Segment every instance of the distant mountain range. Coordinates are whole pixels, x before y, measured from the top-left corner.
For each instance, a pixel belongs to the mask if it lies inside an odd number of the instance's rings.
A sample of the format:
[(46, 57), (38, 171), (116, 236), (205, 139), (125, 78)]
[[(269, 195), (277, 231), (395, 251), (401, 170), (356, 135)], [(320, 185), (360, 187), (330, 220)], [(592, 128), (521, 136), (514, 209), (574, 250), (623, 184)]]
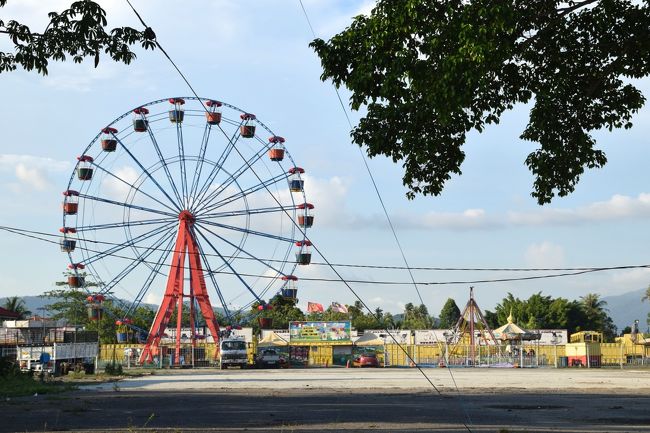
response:
[(641, 302), (641, 299), (644, 295), (645, 289), (638, 290), (624, 293), (620, 295), (603, 297), (602, 300), (608, 303), (606, 307), (609, 311), (609, 314), (617, 327), (619, 332), (626, 327), (632, 325), (635, 320), (639, 320), (639, 329), (644, 331), (649, 327), (646, 321), (650, 310), (650, 301)]

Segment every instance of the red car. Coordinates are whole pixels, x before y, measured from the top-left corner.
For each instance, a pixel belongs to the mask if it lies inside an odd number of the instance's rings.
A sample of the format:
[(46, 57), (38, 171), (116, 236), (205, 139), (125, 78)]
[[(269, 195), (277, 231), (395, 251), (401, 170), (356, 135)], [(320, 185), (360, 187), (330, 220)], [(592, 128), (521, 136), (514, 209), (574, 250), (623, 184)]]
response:
[(379, 367), (379, 362), (375, 353), (365, 353), (356, 355), (353, 359), (353, 367)]

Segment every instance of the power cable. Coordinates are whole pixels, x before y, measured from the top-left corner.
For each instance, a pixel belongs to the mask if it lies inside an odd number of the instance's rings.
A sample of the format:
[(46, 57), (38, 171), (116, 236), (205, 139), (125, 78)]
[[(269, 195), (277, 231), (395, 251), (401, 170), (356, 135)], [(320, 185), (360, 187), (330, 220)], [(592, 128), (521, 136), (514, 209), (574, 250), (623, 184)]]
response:
[[(374, 189), (394, 238), (397, 245), (406, 268), (408, 272), (421, 304), (424, 305), (424, 302), (417, 284), (413, 275), (412, 270), (409, 265), (393, 224), (386, 207), (366, 158), (360, 146), (358, 146), (359, 152)], [(350, 129), (352, 130), (353, 126), (347, 111), (344, 105), (338, 89), (335, 85), (334, 87), (337, 97)], [(315, 32), (303, 3), (302, 0), (299, 0), (300, 5), (307, 22), (311, 31), (313, 38), (317, 38)]]
[[(635, 268), (641, 268), (648, 265), (623, 265), (619, 266), (596, 266), (544, 268), (528, 267), (529, 268), (509, 267), (496, 268), (484, 267), (431, 267), (421, 266), (417, 267), (413, 266), (409, 268), (413, 270), (436, 271), (467, 271), (490, 272), (529, 272), (552, 271), (592, 271), (611, 270)], [(333, 266), (340, 267), (395, 270), (403, 270), (407, 268), (403, 266), (381, 265), (342, 263), (332, 263)], [(60, 237), (60, 235), (14, 227), (4, 226), (0, 226), (0, 230), (4, 230), (10, 232), (16, 232), (29, 233), (39, 235), (46, 237)], [(234, 258), (242, 260), (273, 262), (283, 262), (285, 260), (265, 258), (260, 259), (247, 257), (235, 256), (224, 256), (224, 258)], [(122, 243), (84, 239), (85, 242), (113, 246), (122, 245)], [(148, 247), (138, 247), (141, 249), (159, 251), (167, 250), (162, 248)], [(309, 265), (330, 266), (324, 262), (315, 262), (311, 261)], [(205, 253), (209, 257), (219, 257), (215, 254)]]
[[(571, 271), (554, 274), (547, 274), (531, 276), (492, 279), (472, 280), (428, 281), (421, 281), (416, 283), (425, 286), (470, 284), (507, 282), (546, 279), (573, 276), (599, 272), (650, 268), (650, 263), (641, 265), (630, 265), (599, 267), (575, 268), (527, 268), (518, 270), (525, 271)], [(53, 244), (59, 244), (58, 240), (47, 239), (60, 236), (52, 234), (15, 228), (0, 225), (0, 230)], [(352, 279), (345, 279), (348, 283), (382, 285), (411, 285), (413, 282), (396, 281)], [(332, 278), (300, 277), (299, 281), (328, 282), (341, 282), (341, 280)], [(275, 279), (279, 276), (274, 276), (259, 274), (240, 273), (242, 276), (267, 279)], [(98, 244), (117, 245), (123, 245), (118, 243), (82, 239), (85, 242)], [(78, 249), (97, 254), (105, 252), (101, 250), (78, 246)], [(135, 258), (115, 253), (105, 255), (127, 260), (133, 260)], [(234, 272), (215, 271), (211, 272), (203, 270), (207, 273), (229, 275), (234, 275)], [(150, 247), (137, 247), (141, 250), (162, 251), (166, 249)], [(517, 270), (517, 268), (498, 268), (494, 270)], [(156, 262), (141, 260), (145, 264), (156, 264)], [(184, 266), (185, 270), (194, 270), (189, 266)], [(450, 268), (454, 270), (460, 270), (464, 268)], [(470, 270), (485, 268), (466, 268)], [(162, 266), (170, 267), (169, 263)], [(343, 266), (357, 266), (355, 265), (339, 265)], [(214, 256), (209, 253), (205, 256)], [(340, 266), (332, 263), (331, 266)]]

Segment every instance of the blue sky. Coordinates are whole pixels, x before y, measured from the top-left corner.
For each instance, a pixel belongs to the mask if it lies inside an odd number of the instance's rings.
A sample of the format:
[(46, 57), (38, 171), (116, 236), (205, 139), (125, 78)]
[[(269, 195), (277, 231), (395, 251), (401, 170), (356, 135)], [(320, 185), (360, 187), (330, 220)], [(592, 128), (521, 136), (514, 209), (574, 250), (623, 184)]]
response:
[[(595, 133), (609, 160), (605, 168), (584, 173), (575, 193), (541, 208), (530, 195), (533, 179), (523, 162), (536, 145), (517, 139), (526, 124), (528, 107), (521, 106), (503, 116), (502, 123), (468, 137), (462, 176), (453, 177), (440, 197), (419, 197), (411, 202), (406, 199), (399, 165), (378, 157), (369, 163), (411, 265), (441, 267), (558, 267), (634, 265), (648, 263), (650, 200), (647, 138), (650, 134), (650, 108), (635, 114), (633, 130)], [(320, 63), (308, 45), (312, 38), (298, 1), (212, 2), (135, 1), (136, 7), (201, 96), (222, 100), (255, 114), (277, 134), (287, 138), (287, 147), (298, 164), (307, 170), (306, 189), (308, 200), (316, 205), (316, 224), (309, 236), (332, 263), (399, 265), (403, 264), (356, 146), (351, 144), (348, 125), (331, 84), (320, 82)], [(60, 200), (77, 157), (105, 124), (141, 104), (161, 98), (189, 95), (189, 90), (160, 51), (138, 51), (138, 60), (127, 66), (103, 59), (95, 70), (91, 64), (52, 63), (47, 77), (21, 71), (1, 75), (0, 89), (5, 104), (0, 125), (0, 187), (6, 202), (0, 209), (0, 225), (56, 233), (61, 225)], [(54, 246), (0, 232), (5, 254), (0, 266), (0, 296), (37, 294), (54, 287), (68, 261)], [(537, 291), (573, 299), (590, 292), (612, 295), (645, 287), (650, 281), (650, 271), (639, 269), (525, 282), (476, 284), (476, 296), (483, 309), (490, 309), (509, 292), (524, 298)], [(328, 37), (347, 26), (351, 16), (370, 10), (371, 1), (303, 0), (318, 37)], [(398, 313), (406, 302), (418, 302), (413, 286), (352, 285), (369, 305)], [(44, 25), (47, 11), (63, 9), (69, 1), (13, 0), (1, 10), (3, 19), (16, 18), (36, 29)], [(301, 281), (298, 286), (301, 305), (308, 301), (353, 303), (354, 297), (343, 284)], [(468, 283), (419, 287), (430, 311), (436, 314), (449, 296), (462, 305), (467, 299)], [(414, 271), (416, 281), (462, 281), (519, 276), (512, 273)], [(343, 268), (339, 271), (349, 279), (409, 281), (407, 272)], [(141, 27), (123, 0), (101, 1), (108, 11), (109, 25)], [(299, 267), (297, 277), (333, 277), (333, 273), (323, 266)], [(650, 79), (635, 82), (648, 95)], [(162, 292), (153, 290), (147, 300), (157, 302)], [(359, 114), (351, 113), (353, 123)]]

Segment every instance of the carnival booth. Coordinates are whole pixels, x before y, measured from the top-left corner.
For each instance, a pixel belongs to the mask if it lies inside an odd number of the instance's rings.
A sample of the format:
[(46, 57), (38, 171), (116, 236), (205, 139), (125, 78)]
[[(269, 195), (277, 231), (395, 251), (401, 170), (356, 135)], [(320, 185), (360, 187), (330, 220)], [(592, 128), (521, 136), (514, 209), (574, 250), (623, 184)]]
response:
[(539, 363), (538, 355), (539, 351), (538, 343), (540, 338), (540, 333), (523, 329), (513, 322), (512, 311), (507, 319), (507, 323), (499, 328), (493, 331), (494, 337), (506, 343), (505, 353), (514, 367), (537, 367)]

